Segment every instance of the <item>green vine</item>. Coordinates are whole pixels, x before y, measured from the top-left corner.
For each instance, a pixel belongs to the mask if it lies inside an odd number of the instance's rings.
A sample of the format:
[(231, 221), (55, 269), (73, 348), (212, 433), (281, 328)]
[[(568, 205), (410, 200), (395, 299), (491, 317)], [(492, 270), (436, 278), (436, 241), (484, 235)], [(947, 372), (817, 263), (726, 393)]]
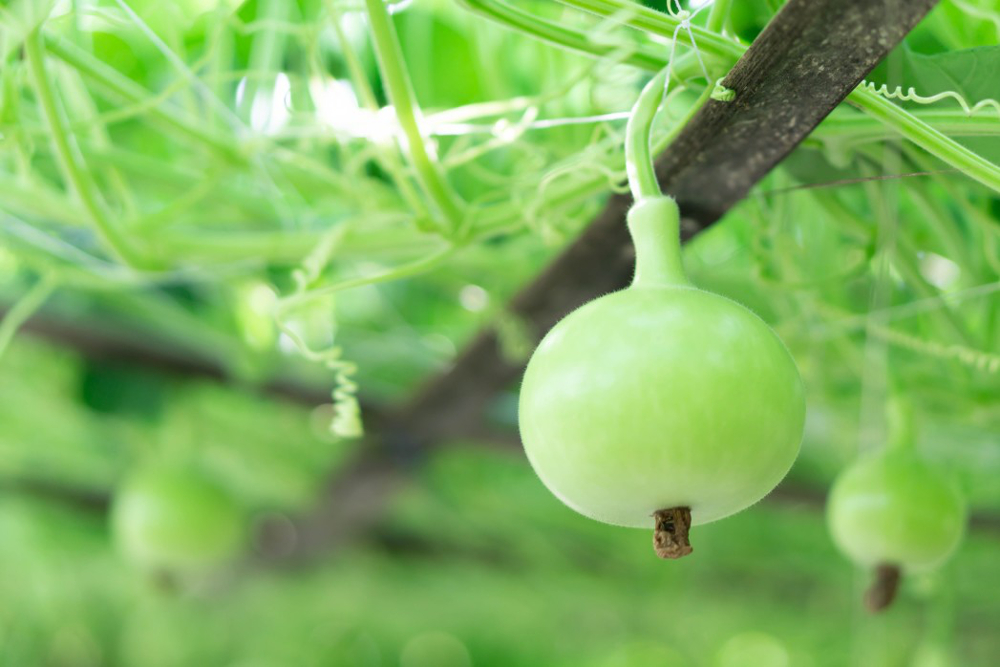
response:
[(7, 312), (0, 321), (0, 359), (2, 359), (17, 331), (45, 302), (57, 287), (59, 283), (55, 273), (50, 271), (42, 275), (35, 283)]
[(67, 132), (65, 119), (58, 105), (44, 62), (44, 50), (38, 27), (29, 33), (25, 39), (25, 55), (32, 75), (32, 79), (37, 97), (50, 131), (51, 142), (65, 180), (74, 190), (88, 214), (96, 230), (112, 252), (130, 266), (138, 268), (152, 268), (153, 264), (133, 244), (130, 238), (119, 228), (106, 209), (96, 184), (91, 177), (83, 158), (71, 135)]
[(991, 98), (981, 100), (972, 105), (961, 95), (954, 91), (945, 91), (929, 96), (918, 95), (913, 87), (909, 87), (905, 93), (900, 85), (890, 91), (886, 83), (878, 87), (875, 83), (863, 81), (861, 87), (875, 94), (887, 99), (893, 99), (901, 101), (908, 101), (926, 105), (949, 99), (957, 102), (967, 116), (971, 116), (984, 109), (994, 109), (1000, 118), (1000, 102)]
[(465, 222), (465, 205), (451, 188), (438, 164), (429, 151), (429, 143), (420, 126), (421, 122), (420, 113), (392, 21), (383, 0), (365, 0), (376, 52), (383, 79), (406, 142), (404, 152), (409, 156), (421, 185), (446, 222), (439, 229), (445, 236), (451, 238), (460, 233)]
[[(994, 190), (1000, 192), (1000, 168), (958, 143), (915, 115), (890, 102), (877, 90), (861, 85), (848, 96), (847, 101), (862, 110), (871, 117), (937, 157)], [(627, 0), (558, 0), (563, 4), (669, 39), (677, 39), (723, 62), (733, 62), (742, 55), (747, 47), (697, 26), (690, 26), (692, 37), (678, 30), (686, 19), (662, 13)], [(968, 106), (967, 118), (976, 112), (996, 104), (991, 99)], [(535, 35), (553, 43), (562, 43), (558, 34)], [(959, 98), (956, 93), (942, 93), (929, 99)], [(949, 120), (961, 122), (959, 118), (950, 115)], [(511, 25), (515, 30), (521, 26)], [(591, 50), (592, 55), (601, 56)]]

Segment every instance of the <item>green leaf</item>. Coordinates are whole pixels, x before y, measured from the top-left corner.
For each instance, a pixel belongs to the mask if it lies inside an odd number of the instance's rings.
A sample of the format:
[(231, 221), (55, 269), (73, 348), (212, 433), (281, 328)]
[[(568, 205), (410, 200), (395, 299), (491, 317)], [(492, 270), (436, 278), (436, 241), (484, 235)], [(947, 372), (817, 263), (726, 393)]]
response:
[(906, 87), (913, 86), (919, 94), (927, 96), (950, 90), (960, 93), (971, 105), (983, 99), (1000, 98), (1000, 79), (996, 76), (1000, 66), (1000, 46), (989, 46), (932, 55), (927, 55), (906, 51), (903, 63), (903, 80)]
[[(907, 48), (898, 49), (872, 73), (868, 80), (879, 85), (886, 84), (891, 92), (899, 85), (905, 94), (911, 87), (920, 96), (927, 97), (950, 91), (960, 94), (970, 107), (983, 100), (992, 99), (1000, 102), (1000, 80), (995, 73), (1000, 70), (1000, 45), (979, 47), (929, 55), (915, 52)], [(959, 139), (962, 144), (995, 163), (1000, 162), (1000, 141), (993, 137)], [(931, 106), (944, 108), (956, 108), (958, 101), (944, 99)], [(902, 106), (909, 108), (929, 108), (916, 102), (901, 102)], [(995, 108), (982, 112), (995, 114), (1000, 125), (1000, 109)]]

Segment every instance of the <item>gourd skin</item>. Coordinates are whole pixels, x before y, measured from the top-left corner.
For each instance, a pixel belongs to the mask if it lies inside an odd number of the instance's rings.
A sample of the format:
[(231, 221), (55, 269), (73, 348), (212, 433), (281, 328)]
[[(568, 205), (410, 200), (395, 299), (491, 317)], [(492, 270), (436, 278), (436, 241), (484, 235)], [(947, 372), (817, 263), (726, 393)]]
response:
[(966, 516), (965, 504), (957, 488), (907, 450), (890, 451), (861, 459), (840, 475), (832, 488), (828, 504), (828, 523), (833, 540), (839, 549), (858, 565), (872, 566), (882, 563), (895, 564), (909, 571), (928, 570), (940, 565), (954, 552), (962, 538)]
[(231, 557), (239, 550), (243, 537), (242, 515), (234, 501), (211, 481), (197, 474), (172, 470), (148, 470), (126, 481), (115, 497), (111, 515), (113, 531), (117, 545), (125, 557), (141, 567), (152, 570), (195, 571), (218, 565)]
[[(565, 317), (544, 338), (530, 360), (522, 384), (519, 409), (522, 440), (532, 467), (549, 490), (572, 509), (593, 519), (622, 526), (650, 527), (655, 510), (689, 506), (693, 524), (706, 523), (736, 513), (761, 499), (784, 477), (797, 455), (804, 425), (805, 405), (801, 381), (790, 353), (766, 324), (749, 310), (726, 298), (694, 288), (684, 281), (676, 258), (658, 256), (655, 244), (658, 232), (634, 224), (630, 212), (630, 226), (636, 240), (638, 260), (636, 283), (632, 287), (594, 300)], [(676, 216), (676, 207), (671, 200), (659, 214)]]

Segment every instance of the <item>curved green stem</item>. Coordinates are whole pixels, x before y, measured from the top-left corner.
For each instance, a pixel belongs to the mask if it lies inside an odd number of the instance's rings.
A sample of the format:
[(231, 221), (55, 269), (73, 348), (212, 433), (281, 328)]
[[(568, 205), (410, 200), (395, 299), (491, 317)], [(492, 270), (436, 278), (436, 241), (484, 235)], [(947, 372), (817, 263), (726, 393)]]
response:
[[(606, 18), (613, 18), (628, 26), (672, 39), (678, 27), (682, 26), (684, 20), (628, 0), (557, 0), (562, 4)], [(691, 35), (682, 29), (677, 35), (677, 42), (700, 49), (703, 53), (734, 62), (741, 56), (747, 47), (700, 26), (690, 25)], [(694, 35), (694, 43), (690, 36)]]
[(148, 268), (149, 264), (115, 225), (101, 200), (96, 184), (90, 176), (82, 157), (67, 131), (44, 65), (44, 54), (38, 29), (34, 29), (25, 39), (24, 51), (32, 77), (36, 95), (51, 134), (51, 142), (64, 178), (77, 194), (99, 235), (113, 253), (129, 265), (138, 268)]
[(322, 287), (295, 294), (281, 300), (275, 312), (279, 319), (284, 316), (291, 310), (300, 306), (305, 303), (348, 289), (396, 280), (421, 274), (435, 268), (458, 250), (459, 246), (449, 245), (433, 254), (373, 276), (350, 278)]
[(626, 127), (625, 148), (625, 162), (629, 185), (635, 200), (640, 201), (645, 198), (662, 195), (656, 176), (650, 149), (650, 137), (652, 124), (663, 97), (664, 86), (666, 81), (668, 69), (664, 69), (646, 84), (634, 106)]
[[(844, 107), (840, 107), (823, 120), (810, 135), (811, 139), (834, 145), (840, 143), (849, 146), (870, 142), (881, 141), (898, 136), (892, 126), (877, 118)], [(928, 126), (948, 136), (996, 136), (1000, 119), (992, 111), (982, 111), (970, 115), (959, 109), (942, 110), (938, 109), (906, 109), (907, 113)]]
[(950, 165), (995, 191), (1000, 192), (1000, 168), (922, 121), (901, 107), (865, 88), (859, 87), (848, 96), (847, 100), (870, 115), (891, 126), (909, 141), (921, 147)]
[(58, 283), (54, 273), (49, 272), (43, 275), (8, 311), (0, 323), (0, 357), (1, 359), (17, 331), (44, 303), (55, 289)]
[[(520, 224), (524, 213), (520, 208), (502, 204), (482, 210), (477, 228), (471, 241), (480, 241)], [(549, 193), (546, 200), (550, 206), (568, 206), (594, 196), (594, 192), (606, 188), (607, 177), (603, 173), (590, 178), (555, 187)], [(704, 105), (710, 98), (713, 86), (707, 86), (685, 114), (671, 128), (667, 133), (653, 142), (652, 154), (657, 155), (669, 146), (690, 120)]]
[(159, 105), (159, 95), (151, 92), (92, 55), (66, 41), (45, 38), (45, 50), (75, 69), (83, 76), (96, 83), (112, 94), (116, 100), (122, 100), (128, 103), (148, 107), (149, 114), (162, 124), (187, 137), (207, 147), (228, 161), (238, 163), (246, 161), (240, 151), (229, 142), (217, 136), (217, 130), (210, 131), (199, 126), (197, 121), (171, 105), (164, 108)]
[(422, 188), (448, 223), (442, 231), (448, 237), (458, 232), (463, 221), (465, 204), (451, 188), (438, 164), (428, 152), (424, 136), (420, 129), (420, 113), (395, 29), (383, 0), (365, 0), (376, 54), (382, 78), (406, 140), (406, 150)]
[[(596, 40), (586, 31), (548, 21), (533, 14), (513, 7), (499, 0), (458, 0), (472, 11), (509, 28), (540, 41), (596, 58), (618, 58), (621, 63), (652, 71), (658, 71), (667, 65), (667, 52), (660, 48), (651, 48), (642, 46), (609, 44), (600, 40)], [(681, 83), (690, 78), (702, 77), (703, 73), (694, 53), (690, 52), (676, 58), (671, 74), (672, 80)]]
[(710, 10), (706, 25), (707, 30), (714, 33), (718, 33), (722, 31), (725, 26), (725, 22), (728, 17), (732, 0), (715, 0)]
[[(595, 40), (584, 31), (551, 22), (498, 0), (458, 0), (472, 11), (536, 39), (557, 45), (570, 50), (581, 52), (598, 57), (607, 57), (622, 51), (621, 47)], [(622, 62), (645, 69), (659, 70), (664, 64), (664, 57), (659, 51), (640, 46), (633, 46), (634, 50), (622, 55)]]

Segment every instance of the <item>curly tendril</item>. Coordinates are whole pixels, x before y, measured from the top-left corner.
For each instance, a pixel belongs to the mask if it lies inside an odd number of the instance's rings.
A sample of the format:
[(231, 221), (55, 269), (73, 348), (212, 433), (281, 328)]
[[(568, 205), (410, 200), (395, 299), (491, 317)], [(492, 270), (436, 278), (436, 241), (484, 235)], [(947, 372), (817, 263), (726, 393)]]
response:
[(730, 102), (734, 100), (736, 96), (736, 91), (726, 87), (722, 83), (724, 77), (720, 77), (715, 83), (711, 93), (710, 94), (710, 98), (722, 102)]
[(333, 295), (343, 290), (410, 277), (433, 269), (448, 259), (458, 250), (459, 246), (448, 244), (434, 254), (371, 276), (349, 278), (326, 285), (314, 286), (351, 227), (344, 225), (333, 230), (303, 262), (301, 267), (292, 274), (297, 288), (292, 294), (279, 300), (275, 313), (277, 326), (295, 345), (302, 355), (309, 360), (323, 364), (335, 373), (334, 387), (332, 394), (335, 415), (331, 424), (331, 430), (335, 435), (346, 438), (363, 435), (359, 404), (356, 397), (357, 386), (352, 377), (357, 369), (356, 365), (343, 359), (341, 346), (333, 345), (321, 350), (312, 349), (294, 329), (290, 321), (291, 313), (307, 304)]
[(889, 343), (919, 353), (947, 360), (953, 360), (979, 371), (992, 374), (1000, 373), (1000, 355), (982, 351), (957, 344), (943, 344), (918, 338), (887, 327), (873, 326), (871, 330), (875, 335)]
[(333, 408), (333, 415), (330, 426), (331, 433), (342, 438), (355, 438), (363, 435), (360, 405), (356, 396), (358, 386), (352, 377), (357, 371), (357, 365), (343, 359), (341, 346), (332, 346), (323, 350), (313, 350), (289, 325), (286, 312), (278, 315), (278, 326), (282, 333), (289, 337), (303, 356), (311, 361), (321, 363), (334, 373), (334, 386), (331, 393)]
[(873, 82), (863, 81), (859, 86), (873, 93), (886, 99), (893, 99), (901, 101), (907, 101), (925, 105), (935, 103), (945, 99), (951, 99), (957, 102), (967, 115), (972, 115), (983, 109), (992, 108), (1000, 116), (1000, 101), (990, 98), (979, 101), (972, 105), (960, 94), (955, 91), (945, 91), (929, 96), (924, 96), (917, 94), (914, 87), (909, 87), (904, 94), (902, 86), (898, 86), (891, 91), (887, 84), (877, 85)]
[(312, 298), (311, 287), (316, 283), (350, 229), (350, 225), (342, 225), (327, 234), (314, 250), (302, 262), (301, 266), (292, 273), (295, 289), (292, 295), (279, 301), (275, 317), (279, 330), (289, 338), (304, 357), (311, 361), (321, 363), (334, 373), (334, 386), (331, 393), (334, 414), (329, 429), (334, 435), (344, 438), (360, 437), (363, 433), (359, 402), (356, 397), (358, 386), (351, 377), (357, 372), (356, 364), (342, 359), (342, 347), (334, 345), (322, 350), (313, 350), (291, 326), (290, 317), (295, 307)]

